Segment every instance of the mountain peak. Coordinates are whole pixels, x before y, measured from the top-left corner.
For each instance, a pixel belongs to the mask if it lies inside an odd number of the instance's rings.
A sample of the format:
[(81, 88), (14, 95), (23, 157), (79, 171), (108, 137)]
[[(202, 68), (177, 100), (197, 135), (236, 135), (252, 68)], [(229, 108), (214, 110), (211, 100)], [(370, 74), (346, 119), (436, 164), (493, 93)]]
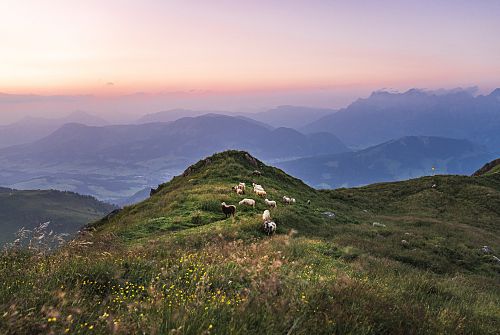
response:
[(494, 97), (500, 97), (500, 88), (496, 88), (496, 89), (492, 91), (489, 95), (489, 96)]
[(223, 152), (217, 153), (205, 158), (190, 166), (183, 172), (182, 176), (188, 176), (194, 173), (198, 172), (202, 169), (216, 162), (231, 160), (236, 160), (244, 166), (248, 168), (249, 170), (262, 168), (264, 165), (263, 163), (245, 151), (233, 150), (228, 150)]

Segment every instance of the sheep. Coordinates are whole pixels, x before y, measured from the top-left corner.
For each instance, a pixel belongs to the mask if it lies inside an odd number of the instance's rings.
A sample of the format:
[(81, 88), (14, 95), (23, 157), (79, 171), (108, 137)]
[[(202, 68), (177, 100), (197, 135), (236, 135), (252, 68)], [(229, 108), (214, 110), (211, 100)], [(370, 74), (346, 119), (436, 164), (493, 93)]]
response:
[(290, 198), (290, 202), (294, 204), (296, 203), (296, 199), (294, 198)]
[(255, 189), (254, 187), (254, 192), (261, 191), (265, 191), (264, 188), (260, 187), (256, 187)]
[(234, 205), (226, 205), (226, 203), (224, 202), (222, 202), (221, 205), (222, 212), (224, 213), (226, 218), (232, 215), (233, 217), (235, 216), (236, 208)]
[(255, 191), (256, 195), (263, 197), (265, 197), (267, 194), (267, 192), (263, 190), (257, 190)]
[(262, 215), (262, 218), (264, 222), (270, 221), (271, 219), (270, 211), (269, 210), (265, 210)]
[(277, 226), (275, 222), (269, 221), (267, 221), (263, 223), (263, 228), (264, 232), (268, 235), (274, 234), (277, 228)]
[(265, 201), (265, 204), (272, 208), (276, 208), (277, 206), (277, 205), (276, 201), (271, 201), (266, 198), (264, 201)]
[(244, 190), (244, 188), (241, 188), (240, 185), (235, 185), (237, 186), (233, 186), (232, 189), (233, 190), (238, 194), (241, 195), (245, 193)]
[(242, 200), (239, 203), (239, 205), (245, 205), (250, 206), (255, 208), (255, 200), (246, 198)]
[(283, 202), (286, 204), (290, 204), (291, 202), (291, 198), (287, 197), (288, 196), (283, 196)]
[(241, 182), (240, 182), (238, 186), (238, 188), (242, 189), (244, 192), (246, 188), (246, 184)]
[(253, 183), (253, 187), (255, 193), (256, 190), (264, 190), (264, 189), (261, 185)]

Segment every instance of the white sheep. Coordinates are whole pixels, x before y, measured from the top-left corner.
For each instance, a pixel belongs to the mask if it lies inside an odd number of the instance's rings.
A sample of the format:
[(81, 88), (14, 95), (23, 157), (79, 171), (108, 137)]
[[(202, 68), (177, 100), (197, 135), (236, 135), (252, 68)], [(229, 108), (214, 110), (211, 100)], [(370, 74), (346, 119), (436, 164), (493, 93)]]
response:
[(254, 191), (259, 190), (264, 190), (264, 187), (263, 189), (262, 185), (257, 184), (253, 183), (253, 187)]
[(266, 198), (264, 201), (265, 201), (265, 204), (272, 208), (276, 208), (277, 206), (277, 205), (276, 201), (271, 201)]
[(265, 210), (262, 215), (263, 222), (266, 222), (271, 220), (270, 210), (269, 212), (269, 210)]
[(291, 202), (291, 198), (287, 197), (288, 196), (283, 196), (283, 202), (286, 204), (290, 204)]
[(243, 195), (244, 194), (244, 190), (240, 188), (236, 188), (236, 193), (239, 195)]
[(273, 234), (274, 234), (277, 228), (277, 226), (275, 222), (270, 221), (266, 221), (265, 223), (264, 221), (263, 227), (264, 233), (265, 231), (268, 235)]
[(239, 205), (245, 205), (250, 206), (255, 208), (255, 202), (256, 204), (255, 200), (246, 198), (242, 200), (239, 203)]
[(295, 204), (296, 203), (296, 199), (294, 198), (290, 198), (291, 203)]
[(256, 195), (263, 197), (265, 197), (267, 194), (267, 192), (263, 190), (257, 190), (255, 191)]
[(246, 184), (241, 182), (240, 182), (238, 186), (238, 188), (242, 189), (244, 192), (246, 188)]

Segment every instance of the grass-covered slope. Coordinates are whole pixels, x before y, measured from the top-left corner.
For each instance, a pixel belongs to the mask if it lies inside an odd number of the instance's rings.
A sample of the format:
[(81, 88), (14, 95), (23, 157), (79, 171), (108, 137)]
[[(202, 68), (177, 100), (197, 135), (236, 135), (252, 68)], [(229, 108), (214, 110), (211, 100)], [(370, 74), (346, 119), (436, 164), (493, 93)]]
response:
[[(494, 258), (500, 252), (500, 179), (498, 174), (478, 177), (438, 176), (352, 189), (317, 191), (277, 169), (266, 166), (244, 152), (231, 151), (214, 155), (190, 167), (184, 174), (161, 186), (150, 198), (91, 225), (87, 233), (54, 254), (48, 255), (13, 251), (3, 255), (0, 264), (0, 306), (3, 315), (0, 319), (0, 331), (14, 333), (53, 333), (240, 334), (325, 334), (340, 333), (363, 334), (432, 334), (496, 334), (500, 320), (500, 264)], [(270, 199), (279, 200), (285, 194), (297, 199), (296, 205), (281, 205), (270, 213), (279, 227), (276, 236), (268, 237), (260, 231), (263, 202), (248, 189), (245, 197), (257, 199), (256, 209), (244, 208), (236, 204), (242, 197), (230, 190), (238, 182), (263, 184)], [(237, 205), (236, 217), (225, 219), (219, 208), (221, 201)], [(260, 170), (261, 177), (252, 173)]]
[(500, 173), (500, 158), (495, 160), (494, 160), (486, 164), (481, 168), (474, 173), (473, 176), (489, 175), (497, 173)]
[(0, 235), (0, 246), (7, 242), (12, 242), (15, 238), (15, 233), (23, 227), (27, 229), (31, 229), (45, 222), (50, 221), (50, 229), (57, 233), (75, 233), (82, 227), (90, 222), (94, 221), (113, 210), (113, 206), (99, 201), (92, 197), (88, 196), (84, 196), (71, 192), (64, 192), (53, 190), (16, 190), (0, 187), (0, 228), (2, 232)]

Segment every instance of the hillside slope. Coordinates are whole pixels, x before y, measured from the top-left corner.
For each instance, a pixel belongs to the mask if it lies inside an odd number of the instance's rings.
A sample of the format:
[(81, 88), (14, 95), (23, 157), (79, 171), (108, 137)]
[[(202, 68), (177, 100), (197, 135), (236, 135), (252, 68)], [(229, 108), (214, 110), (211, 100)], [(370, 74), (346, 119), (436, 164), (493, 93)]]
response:
[(486, 164), (474, 173), (473, 176), (479, 176), (491, 174), (500, 173), (500, 159), (496, 159)]
[[(230, 151), (211, 156), (188, 168), (183, 174), (160, 186), (150, 198), (90, 225), (87, 232), (52, 256), (6, 253), (0, 263), (0, 304), (6, 312), (0, 322), (0, 330), (13, 333), (81, 332), (218, 334), (346, 334), (430, 334), (496, 334), (500, 320), (499, 306), (500, 264), (494, 258), (500, 249), (500, 180), (498, 175), (476, 177), (454, 176), (435, 176), (394, 183), (377, 184), (361, 188), (317, 191), (278, 169), (266, 165), (244, 152)], [(277, 235), (267, 237), (260, 229), (265, 204), (248, 189), (246, 196), (257, 200), (256, 209), (236, 205), (240, 198), (230, 188), (238, 182), (258, 183), (264, 186), (270, 199), (278, 200), (278, 208), (270, 211), (278, 227)], [(238, 206), (235, 218), (225, 218), (220, 209), (221, 201)], [(284, 194), (296, 198), (297, 204), (285, 206), (279, 201)], [(31, 261), (42, 265), (30, 267)]]
[(484, 163), (494, 157), (482, 147), (466, 140), (424, 136), (409, 136), (389, 141), (360, 151), (329, 155), (321, 155), (283, 162), (276, 164), (292, 175), (300, 178), (316, 188), (325, 188), (350, 187), (370, 184), (376, 182), (402, 180), (435, 174), (454, 174), (469, 175)]
[(0, 235), (0, 246), (7, 242), (14, 240), (16, 232), (23, 227), (27, 229), (32, 229), (42, 223), (50, 221), (49, 229), (57, 233), (65, 233), (74, 234), (81, 228), (88, 223), (95, 220), (112, 211), (117, 207), (98, 201), (94, 198), (89, 196), (84, 196), (71, 192), (63, 192), (52, 190), (31, 190), (23, 191), (0, 187), (0, 228), (2, 232)]

